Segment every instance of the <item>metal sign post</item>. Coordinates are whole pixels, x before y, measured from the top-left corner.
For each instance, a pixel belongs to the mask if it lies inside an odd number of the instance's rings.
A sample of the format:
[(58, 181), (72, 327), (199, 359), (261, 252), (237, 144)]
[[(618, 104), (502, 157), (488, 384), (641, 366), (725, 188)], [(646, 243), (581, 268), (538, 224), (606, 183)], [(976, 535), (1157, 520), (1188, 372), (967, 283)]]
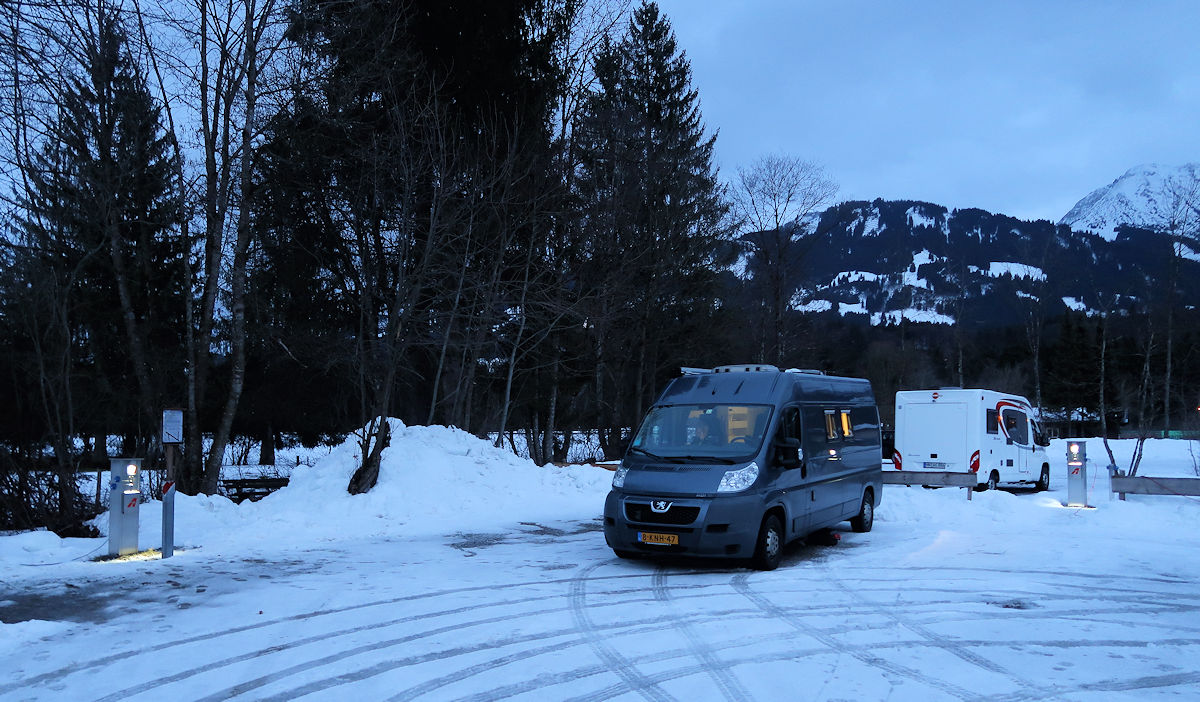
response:
[(174, 511), (175, 485), (174, 481), (166, 481), (163, 486), (163, 493), (162, 498), (163, 508), (162, 531), (162, 558), (165, 559), (173, 556), (174, 546)]
[(183, 442), (183, 409), (165, 409), (163, 413), (163, 427), (162, 440), (166, 461), (166, 477), (163, 485), (162, 504), (162, 558), (166, 559), (174, 555), (174, 502), (175, 496), (174, 453), (177, 445)]
[(1087, 506), (1087, 473), (1086, 442), (1080, 441), (1072, 441), (1068, 443), (1067, 458), (1068, 488), (1068, 497), (1067, 506), (1078, 506), (1083, 507)]

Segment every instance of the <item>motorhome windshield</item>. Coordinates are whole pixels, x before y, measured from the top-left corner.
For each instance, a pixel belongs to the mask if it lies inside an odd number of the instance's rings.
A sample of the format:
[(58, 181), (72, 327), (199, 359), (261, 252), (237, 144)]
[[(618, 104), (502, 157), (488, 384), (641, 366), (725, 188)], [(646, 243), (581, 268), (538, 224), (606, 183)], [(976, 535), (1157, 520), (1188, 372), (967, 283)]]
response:
[(689, 404), (653, 407), (649, 412), (630, 447), (643, 453), (664, 458), (704, 457), (727, 458), (756, 453), (761, 445), (773, 409), (768, 405)]

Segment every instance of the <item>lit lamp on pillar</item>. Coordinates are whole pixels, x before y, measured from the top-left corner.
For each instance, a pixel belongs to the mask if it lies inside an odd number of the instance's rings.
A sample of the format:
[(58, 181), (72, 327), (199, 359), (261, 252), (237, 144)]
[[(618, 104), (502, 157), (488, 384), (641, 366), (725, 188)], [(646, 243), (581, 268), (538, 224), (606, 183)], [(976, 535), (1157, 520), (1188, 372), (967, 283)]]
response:
[(109, 527), (109, 556), (122, 556), (136, 553), (138, 549), (138, 532), (139, 506), (141, 498), (140, 484), (141, 458), (115, 458), (110, 460)]
[(1086, 442), (1073, 441), (1068, 443), (1067, 458), (1068, 496), (1067, 506), (1076, 506), (1083, 507), (1087, 506), (1087, 473)]

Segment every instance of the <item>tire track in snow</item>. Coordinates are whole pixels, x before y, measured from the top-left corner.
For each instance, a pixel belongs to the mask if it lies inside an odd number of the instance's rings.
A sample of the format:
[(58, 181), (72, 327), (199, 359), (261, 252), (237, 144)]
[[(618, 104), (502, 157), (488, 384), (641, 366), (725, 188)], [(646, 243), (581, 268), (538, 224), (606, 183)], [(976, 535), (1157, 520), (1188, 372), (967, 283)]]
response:
[(833, 635), (805, 622), (790, 611), (777, 605), (753, 590), (749, 585), (747, 574), (740, 574), (731, 579), (731, 586), (737, 591), (765, 612), (804, 634), (817, 640), (836, 652), (851, 656), (871, 667), (933, 687), (960, 699), (970, 699), (976, 695), (970, 691), (948, 682), (927, 676), (918, 671), (908, 667), (892, 663), (881, 657), (867, 652), (863, 646), (844, 644)]
[[(717, 656), (712, 648), (695, 632), (685, 619), (678, 619), (673, 622), (673, 627), (687, 639), (689, 646), (717, 685), (725, 699), (734, 702), (753, 699), (742, 686), (733, 672)], [(652, 589), (655, 599), (665, 605), (668, 609), (672, 609), (672, 594), (667, 584), (668, 576), (667, 567), (659, 564), (652, 579)]]
[[(573, 579), (565, 578), (553, 580), (536, 580), (454, 588), (361, 603), (339, 608), (326, 609), (200, 635), (148, 647), (141, 650), (150, 651), (228, 636), (251, 630), (274, 626), (373, 607), (391, 605), (431, 598), (448, 597), (463, 593), (479, 591), (500, 591), (558, 583), (570, 583)], [(432, 612), (380, 623), (333, 632), (324, 632), (320, 635), (267, 647), (245, 655), (207, 664), (176, 675), (173, 679), (180, 679), (212, 670), (234, 662), (243, 661), (308, 644), (369, 629), (393, 626), (406, 622), (451, 615), (456, 613), (529, 601), (533, 599), (546, 599), (542, 596), (487, 603)], [(1051, 611), (1037, 612), (1040, 618), (1067, 618), (1076, 616), (1092, 619), (1098, 615), (1143, 614), (1153, 611), (1161, 612), (1180, 611), (1189, 612), (1196, 611), (1197, 607), (1185, 604), (1158, 604), (1163, 600), (1195, 600), (1197, 596), (1186, 593), (1171, 593), (1159, 591), (1124, 591), (1118, 595), (1091, 595), (1092, 600), (1103, 599), (1128, 604), (1130, 598), (1142, 594), (1155, 600), (1147, 606), (1098, 611), (1091, 609), (1077, 609), (1055, 612)], [(127, 652), (104, 657), (26, 679), (4, 683), (0, 688), (1, 693), (42, 683), (76, 672), (119, 660), (131, 654)], [(645, 569), (639, 572), (590, 577), (590, 583), (633, 581), (643, 578), (646, 574)], [(673, 590), (706, 590), (723, 586), (725, 582), (703, 582), (678, 586)], [(644, 587), (622, 587), (606, 591), (612, 594), (644, 592)], [(1076, 601), (1078, 597), (1065, 593), (1055, 595), (1050, 599)], [(831, 608), (822, 608), (818, 610), (811, 610), (814, 616), (826, 616)], [(1012, 642), (1012, 645), (1045, 645), (1041, 642), (1031, 641), (1027, 642)], [(147, 690), (147, 686), (141, 685), (124, 691), (131, 693)], [(505, 620), (504, 616), (491, 620), (474, 622), (466, 626)], [(1113, 642), (1114, 646), (1121, 645), (1137, 646), (1138, 642)], [(1008, 618), (1002, 611), (984, 618)], [(1195, 645), (1195, 641), (1182, 639), (1177, 645)], [(1046, 584), (1056, 590), (1062, 587), (1061, 581)], [(943, 589), (932, 591), (952, 594), (960, 591)], [(700, 595), (687, 595), (687, 597), (712, 597), (711, 592)], [(1074, 642), (1066, 641), (1054, 645), (1070, 647)], [(739, 610), (732, 610), (728, 614), (736, 616), (745, 614)], [(780, 592), (800, 592), (796, 588), (780, 589)], [(921, 602), (921, 606), (937, 606), (937, 602)], [(971, 641), (970, 646), (992, 645), (989, 641), (979, 644)], [(435, 635), (443, 630), (425, 632), (424, 635)], [(616, 633), (626, 631), (618, 627), (610, 629)], [(831, 636), (846, 633), (841, 631), (830, 631)], [(630, 628), (646, 622), (623, 625)], [(518, 618), (526, 615), (518, 613), (511, 618)], [(1028, 617), (1032, 613), (1027, 610), (1022, 615)], [(621, 605), (628, 604), (626, 600), (614, 604)], [(935, 571), (939, 569), (924, 568), (920, 570)], [(1012, 574), (1010, 571), (988, 571)], [(1155, 582), (1165, 582), (1160, 579), (1149, 579)], [(793, 612), (792, 617), (803, 616)], [(1175, 585), (1178, 581), (1165, 581)], [(650, 676), (653, 680), (659, 680), (657, 676)], [(977, 612), (972, 618), (980, 618)], [(1127, 622), (1136, 626), (1138, 622)], [(1164, 630), (1172, 627), (1163, 625)], [(1091, 577), (1084, 573), (1081, 577)], [(714, 650), (724, 650), (723, 646)]]
[(827, 578), (841, 591), (857, 602), (881, 613), (897, 625), (931, 641), (938, 643), (941, 648), (969, 664), (1004, 677), (1020, 687), (1027, 689), (1036, 689), (1035, 684), (988, 659), (973, 652), (961, 644), (960, 640), (939, 634), (897, 613), (900, 608), (884, 605), (870, 600), (845, 584), (827, 565), (822, 568), (827, 574)]
[(587, 611), (587, 584), (592, 573), (605, 563), (598, 562), (584, 568), (570, 583), (568, 596), (573, 619), (578, 629), (584, 636), (593, 650), (631, 690), (647, 699), (662, 702), (674, 699), (644, 675), (627, 659), (610, 646), (601, 634), (600, 630), (592, 621)]
[[(572, 577), (546, 580), (536, 580), (461, 587), (438, 591), (425, 592), (302, 613), (251, 624), (243, 625), (127, 650), (84, 661), (80, 661), (26, 678), (0, 683), (0, 695), (25, 687), (40, 686), (80, 672), (109, 666), (136, 656), (151, 654), (168, 649), (217, 639), (276, 626), (282, 626), (326, 616), (339, 616), (350, 612), (460, 594), (487, 591), (500, 591), (527, 587), (572, 583)], [(645, 574), (632, 573), (617, 575), (602, 576), (593, 580), (633, 580), (643, 578)]]
[[(428, 681), (397, 695), (396, 699), (411, 699), (439, 688), (529, 657), (576, 646), (587, 645), (595, 649), (597, 641), (606, 648), (602, 634), (650, 633), (678, 619), (673, 615), (664, 615), (634, 622), (622, 621), (600, 625), (580, 626), (578, 618), (574, 627), (512, 637), (499, 644), (492, 640), (440, 651), (381, 662), (357, 670), (319, 679), (261, 699), (284, 701), (384, 674), (396, 669), (495, 649), (499, 645), (507, 646), (581, 634), (579, 639), (537, 649), (499, 657), (444, 676), (435, 683)], [(226, 688), (201, 700), (215, 702), (275, 683), (297, 674), (310, 673), (315, 668), (412, 642), (421, 638), (451, 632), (460, 633), (471, 627), (528, 617), (527, 613), (447, 626), (386, 641), (371, 643), (291, 666)], [(674, 699), (662, 691), (642, 684), (643, 676), (617, 653), (610, 650), (614, 657), (600, 656), (603, 663), (599, 670), (617, 673), (625, 682), (624, 689), (662, 700)], [(695, 616), (699, 620), (713, 620), (728, 616), (751, 614), (752, 610), (736, 609), (710, 612)], [(538, 615), (570, 609), (574, 618), (577, 613), (574, 586), (568, 596), (572, 598), (571, 606), (561, 609), (539, 610)], [(601, 562), (590, 567), (569, 582), (582, 582)], [(610, 603), (603, 606), (626, 606), (627, 601)], [(107, 702), (116, 702), (120, 693), (116, 693)], [(710, 583), (701, 587), (718, 587), (722, 583)], [(126, 692), (145, 690), (145, 686), (139, 686)], [(623, 660), (628, 668), (620, 668)]]
[(1156, 676), (1146, 676), (1123, 680), (1114, 679), (1088, 683), (1075, 683), (1070, 685), (1046, 686), (1036, 690), (1010, 694), (981, 697), (981, 702), (1021, 702), (1025, 700), (1042, 700), (1084, 692), (1126, 692), (1178, 686), (1193, 686), (1200, 683), (1200, 670)]
[[(462, 702), (490, 702), (542, 690), (555, 685), (564, 684), (607, 672), (607, 667), (595, 664), (553, 674), (541, 674), (534, 680), (492, 688), (461, 698)], [(981, 648), (992, 646), (1002, 649), (1023, 646), (1038, 646), (1055, 649), (1062, 648), (1147, 648), (1147, 641), (1107, 640), (1079, 641), (1015, 641), (979, 640), (963, 642), (968, 645)], [(725, 664), (730, 667), (756, 663), (791, 662), (824, 655), (838, 655), (840, 651), (831, 651), (827, 646), (821, 645), (812, 648), (768, 651), (757, 650), (751, 654), (739, 657), (727, 657)], [(941, 650), (936, 642), (921, 639), (863, 644), (863, 650), (884, 652), (898, 648)], [(631, 690), (622, 682), (618, 682), (591, 693), (562, 699), (572, 702), (600, 702), (627, 694)], [(694, 664), (686, 667), (680, 666), (648, 675), (654, 682), (661, 683), (705, 673), (704, 664)], [(755, 636), (720, 645), (715, 648), (723, 652), (776, 640)], [(688, 657), (692, 654), (686, 648), (654, 653), (653, 660), (660, 662)], [(1184, 639), (1156, 642), (1152, 645), (1200, 645), (1200, 639)], [(1015, 700), (1040, 699), (1035, 691), (1030, 693), (1022, 692)]]

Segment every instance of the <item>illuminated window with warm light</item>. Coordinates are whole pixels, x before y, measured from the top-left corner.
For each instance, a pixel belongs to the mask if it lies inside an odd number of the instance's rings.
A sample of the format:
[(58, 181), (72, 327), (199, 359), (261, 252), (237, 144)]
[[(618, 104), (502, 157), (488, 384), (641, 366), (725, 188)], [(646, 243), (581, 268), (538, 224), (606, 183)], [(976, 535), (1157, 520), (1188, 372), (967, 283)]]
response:
[(836, 440), (840, 437), (837, 417), (834, 410), (825, 410), (825, 421), (827, 433), (827, 440)]
[(853, 437), (854, 434), (850, 416), (850, 410), (846, 409), (841, 410), (841, 423), (842, 435), (846, 437)]

